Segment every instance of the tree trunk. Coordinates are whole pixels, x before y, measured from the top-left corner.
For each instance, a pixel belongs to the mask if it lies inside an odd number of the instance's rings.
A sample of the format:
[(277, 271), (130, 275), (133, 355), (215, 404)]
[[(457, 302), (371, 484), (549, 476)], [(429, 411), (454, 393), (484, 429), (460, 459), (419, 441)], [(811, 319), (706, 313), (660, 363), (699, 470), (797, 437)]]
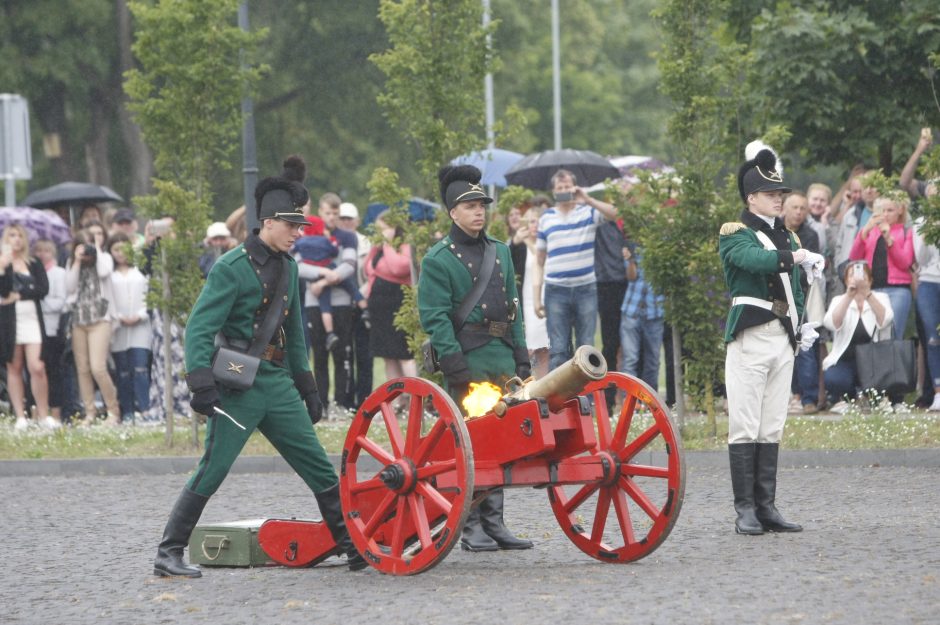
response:
[(89, 104), (91, 115), (91, 131), (89, 139), (85, 146), (86, 168), (88, 172), (88, 180), (97, 184), (113, 187), (109, 156), (110, 122), (112, 115), (111, 108), (108, 104), (109, 100), (106, 90), (93, 89)]
[[(128, 98), (121, 88), (117, 112), (123, 139), (130, 161), (130, 182), (128, 199), (138, 195), (147, 195), (152, 191), (151, 179), (154, 175), (152, 154), (144, 142), (140, 128), (133, 120), (127, 108)], [(119, 69), (121, 77), (128, 70), (133, 68), (134, 64), (131, 48), (131, 16), (127, 6), (127, 0), (115, 0), (115, 8), (118, 32), (119, 56)]]
[[(174, 415), (172, 356), (170, 347), (172, 327), (171, 316), (165, 308), (162, 312), (162, 322), (164, 335), (163, 346), (164, 372), (165, 440), (167, 447), (173, 447)], [(170, 291), (169, 276), (166, 270), (167, 262), (165, 247), (160, 246), (160, 250), (162, 273), (162, 280), (163, 302), (170, 302)]]
[(879, 145), (878, 151), (879, 165), (885, 175), (890, 176), (893, 171), (893, 147), (891, 143)]
[(686, 411), (684, 399), (684, 384), (682, 366), (682, 355), (681, 336), (677, 327), (673, 324), (672, 329), (672, 335), (673, 339), (672, 344), (675, 391), (675, 409), (679, 422), (680, 432), (684, 431), (686, 423)]
[(69, 128), (66, 117), (64, 96), (65, 88), (63, 84), (56, 89), (49, 89), (34, 103), (34, 109), (40, 126), (45, 134), (57, 134), (59, 139), (60, 155), (50, 160), (57, 181), (80, 180), (85, 177), (81, 173), (80, 160), (75, 153), (70, 138)]

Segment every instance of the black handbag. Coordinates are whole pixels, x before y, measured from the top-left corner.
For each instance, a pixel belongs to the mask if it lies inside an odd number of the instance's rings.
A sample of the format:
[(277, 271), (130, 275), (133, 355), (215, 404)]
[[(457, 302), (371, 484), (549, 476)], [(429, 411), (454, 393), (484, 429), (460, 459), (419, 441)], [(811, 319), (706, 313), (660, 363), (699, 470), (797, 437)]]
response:
[(917, 377), (916, 364), (916, 348), (913, 340), (901, 340), (889, 339), (855, 346), (855, 353), (857, 372), (860, 385), (863, 390), (871, 389), (893, 395), (902, 395), (915, 390)]
[(261, 355), (280, 325), (287, 302), (289, 263), (285, 258), (274, 297), (267, 309), (263, 322), (255, 333), (247, 350), (243, 351), (229, 344), (224, 337), (220, 337), (220, 344), (213, 358), (211, 370), (216, 382), (229, 389), (243, 391), (251, 388), (260, 365)]
[[(463, 328), (468, 317), (479, 301), (489, 282), (496, 263), (496, 246), (490, 242), (485, 248), (479, 277), (463, 300), (453, 319), (455, 335)], [(429, 338), (421, 344), (422, 359), (425, 371), (429, 373), (434, 373), (440, 370), (438, 355)]]

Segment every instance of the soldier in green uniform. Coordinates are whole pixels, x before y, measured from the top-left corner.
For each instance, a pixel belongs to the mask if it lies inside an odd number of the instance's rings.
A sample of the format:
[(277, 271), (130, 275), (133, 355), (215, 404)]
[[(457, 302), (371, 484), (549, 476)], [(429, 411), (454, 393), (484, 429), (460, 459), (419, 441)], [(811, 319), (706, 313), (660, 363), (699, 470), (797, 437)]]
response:
[[(508, 246), (486, 235), (486, 205), (492, 202), (480, 184), (481, 172), (474, 166), (446, 166), (439, 171), (440, 194), (453, 222), (449, 233), (429, 250), (422, 261), (418, 289), (418, 306), (421, 323), (437, 353), (449, 392), (459, 407), (471, 382), (487, 381), (500, 386), (515, 375), (525, 380), (531, 374), (512, 262)], [(463, 531), (462, 548), (471, 551), (492, 551), (498, 549), (527, 549), (532, 547), (531, 541), (519, 539), (506, 528), (503, 518), (503, 494), (501, 490), (489, 494), (472, 510)], [(486, 286), (462, 327), (455, 328), (455, 316), (483, 270), (484, 257), (489, 246), (495, 248), (495, 265)]]
[[(288, 253), (306, 222), (301, 210), (309, 195), (301, 184), (282, 178), (267, 178), (259, 183), (255, 191), (260, 229), (253, 232), (246, 241), (221, 257), (213, 266), (189, 317), (185, 338), (185, 357), (192, 409), (209, 417), (203, 456), (172, 509), (153, 567), (157, 576), (201, 577), (200, 569), (184, 564), (183, 552), (210, 496), (216, 492), (253, 430), (259, 429), (315, 494), (322, 516), (352, 570), (366, 567), (366, 563), (354, 548), (346, 530), (340, 502), (337, 476), (312, 426), (322, 417), (322, 406), (309, 365), (300, 312), (297, 267)], [(244, 352), (264, 320), (269, 306), (278, 301), (285, 302), (272, 338), (263, 351), (255, 379), (249, 389), (238, 392), (217, 384), (211, 366), (217, 340)], [(286, 292), (278, 292), (282, 272), (287, 270)]]
[(784, 519), (775, 507), (778, 451), (786, 416), (796, 347), (809, 350), (818, 335), (810, 324), (799, 325), (803, 306), (799, 264), (806, 268), (808, 276), (821, 276), (823, 257), (800, 248), (798, 237), (786, 230), (780, 217), (784, 193), (791, 190), (784, 185), (773, 151), (764, 149), (741, 166), (739, 173), (739, 192), (746, 206), (741, 215), (741, 222), (725, 223), (720, 230), (719, 249), (725, 277), (732, 299), (726, 325), (727, 353), (725, 371), (729, 418), (728, 444), (736, 520), (734, 529), (741, 534), (761, 534), (765, 531), (798, 532), (801, 527)]

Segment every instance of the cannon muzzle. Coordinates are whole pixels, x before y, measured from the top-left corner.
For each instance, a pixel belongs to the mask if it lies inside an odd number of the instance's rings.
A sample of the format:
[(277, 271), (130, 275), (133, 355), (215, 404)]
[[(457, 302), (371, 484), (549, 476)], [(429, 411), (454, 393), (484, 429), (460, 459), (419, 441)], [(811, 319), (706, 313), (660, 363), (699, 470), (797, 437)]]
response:
[(504, 415), (508, 405), (533, 399), (545, 399), (550, 410), (557, 411), (568, 401), (580, 394), (588, 383), (605, 377), (608, 369), (606, 361), (600, 351), (591, 346), (578, 347), (573, 357), (540, 379), (522, 382), (515, 378), (515, 386), (493, 409), (498, 416)]

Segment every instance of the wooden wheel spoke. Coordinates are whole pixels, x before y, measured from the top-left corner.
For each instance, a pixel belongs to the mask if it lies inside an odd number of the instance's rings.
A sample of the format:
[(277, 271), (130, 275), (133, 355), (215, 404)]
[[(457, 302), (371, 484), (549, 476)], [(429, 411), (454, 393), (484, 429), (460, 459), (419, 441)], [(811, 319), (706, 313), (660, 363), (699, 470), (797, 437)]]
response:
[(430, 453), (440, 440), (443, 435), (447, 430), (447, 425), (443, 419), (438, 419), (434, 424), (426, 437), (421, 441), (420, 445), (411, 457), (413, 462), (417, 466), (424, 464), (427, 458)]
[(671, 476), (668, 467), (659, 467), (646, 465), (630, 464), (621, 464), (621, 473), (631, 476), (640, 476), (667, 479)]
[(361, 435), (356, 438), (356, 444), (366, 451), (377, 460), (384, 465), (393, 463), (396, 460), (377, 444), (369, 439), (365, 435)]
[(613, 499), (616, 514), (622, 535), (626, 545), (636, 542), (631, 519), (627, 503), (626, 497), (623, 491), (618, 488), (615, 488)]
[(374, 490), (387, 488), (383, 481), (377, 477), (374, 477), (367, 480), (350, 485), (350, 492), (353, 494), (359, 494)]
[(660, 434), (660, 430), (658, 424), (653, 424), (648, 429), (643, 432), (634, 440), (629, 443), (618, 455), (621, 462), (626, 463), (631, 459), (651, 442)]
[(610, 417), (607, 405), (605, 392), (604, 388), (593, 392), (594, 408), (598, 426), (598, 445), (599, 449), (604, 450), (608, 449), (612, 438), (611, 434)]
[(627, 436), (629, 432), (637, 401), (636, 396), (628, 394), (625, 403), (621, 410), (620, 415), (611, 445), (611, 449), (620, 449), (624, 447)]
[(389, 491), (378, 506), (373, 514), (368, 520), (365, 525), (362, 532), (366, 538), (371, 539), (379, 527), (385, 520), (390, 510), (395, 503), (398, 497), (395, 492)]
[(410, 508), (411, 517), (414, 521), (414, 525), (417, 532), (418, 539), (423, 550), (431, 547), (432, 541), (426, 507), (423, 499), (413, 494), (408, 497), (408, 501)]
[(426, 499), (431, 501), (436, 506), (441, 509), (441, 513), (445, 515), (449, 515), (453, 507), (452, 503), (437, 490), (428, 484), (426, 483), (420, 482), (416, 487), (416, 491)]
[(654, 521), (659, 517), (660, 511), (634, 481), (628, 477), (621, 477), (620, 482), (621, 486), (647, 515)]
[(417, 469), (417, 475), (419, 480), (426, 480), (431, 477), (455, 470), (457, 469), (457, 462), (455, 458), (454, 460), (441, 461), (426, 465)]
[(393, 557), (400, 557), (403, 553), (407, 530), (406, 523), (407, 500), (410, 496), (398, 497), (396, 508), (396, 517), (393, 524), (390, 548)]
[(409, 406), (405, 447), (403, 452), (407, 455), (413, 454), (419, 443), (421, 435), (423, 414), (423, 403), (424, 399), (421, 395), (412, 394)]
[(380, 405), (381, 411), (391, 445), (396, 458), (402, 458), (404, 451), (404, 443), (402, 433), (398, 423), (397, 418), (390, 404), (391, 400), (383, 401)]
[(596, 512), (592, 529), (591, 540), (596, 543), (602, 542), (603, 534), (606, 525), (611, 499), (608, 488), (604, 488), (599, 491)]
[(586, 484), (566, 502), (564, 508), (566, 513), (570, 514), (573, 512), (599, 488), (599, 484), (594, 483), (592, 484)]

